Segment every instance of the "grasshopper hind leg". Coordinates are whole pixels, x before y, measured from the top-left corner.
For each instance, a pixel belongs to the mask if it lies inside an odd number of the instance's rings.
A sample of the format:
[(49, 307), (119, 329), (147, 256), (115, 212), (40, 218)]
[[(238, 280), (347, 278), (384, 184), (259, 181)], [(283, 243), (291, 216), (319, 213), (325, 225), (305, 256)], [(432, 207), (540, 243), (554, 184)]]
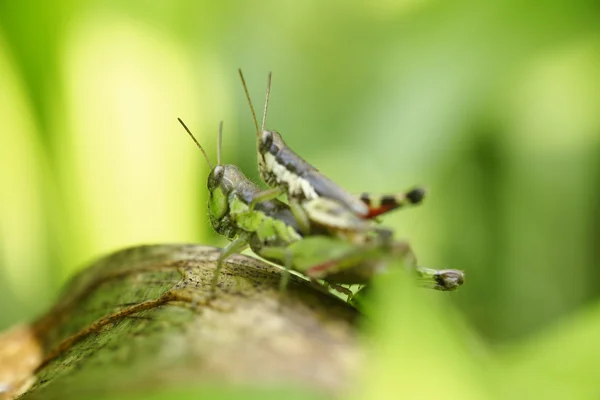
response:
[(368, 206), (368, 214), (364, 217), (367, 219), (373, 219), (381, 215), (397, 209), (421, 204), (425, 197), (426, 193), (425, 188), (417, 187), (406, 192), (397, 194), (391, 194), (375, 195), (367, 193), (363, 193), (359, 196), (360, 200)]
[(354, 294), (350, 289), (338, 284), (330, 283), (326, 281), (320, 281), (315, 278), (310, 278), (311, 283), (316, 289), (325, 294), (331, 294), (330, 289), (334, 290), (339, 293), (343, 295), (347, 296), (346, 302), (350, 302)]
[(455, 290), (464, 283), (464, 271), (453, 269), (446, 269), (440, 270), (422, 267), (423, 266), (416, 266), (415, 270), (419, 281), (423, 287), (429, 288), (442, 291), (453, 291)]
[(275, 199), (279, 196), (285, 192), (282, 188), (271, 188), (256, 194), (253, 198), (249, 205), (249, 211), (253, 211), (258, 203), (268, 201)]
[(260, 256), (272, 262), (275, 262), (283, 267), (279, 283), (279, 289), (281, 292), (285, 292), (289, 283), (291, 272), (290, 272), (293, 268), (293, 252), (290, 248), (275, 246), (266, 246), (259, 249), (252, 248), (254, 252)]
[(350, 302), (354, 294), (350, 289), (339, 284), (332, 283), (328, 283), (328, 287), (335, 291), (344, 295), (347, 296), (346, 302)]
[(279, 289), (281, 293), (285, 292), (289, 283), (290, 277), (290, 270), (292, 269), (293, 257), (291, 251), (287, 250), (284, 250), (285, 254), (284, 270), (282, 273), (279, 284)]

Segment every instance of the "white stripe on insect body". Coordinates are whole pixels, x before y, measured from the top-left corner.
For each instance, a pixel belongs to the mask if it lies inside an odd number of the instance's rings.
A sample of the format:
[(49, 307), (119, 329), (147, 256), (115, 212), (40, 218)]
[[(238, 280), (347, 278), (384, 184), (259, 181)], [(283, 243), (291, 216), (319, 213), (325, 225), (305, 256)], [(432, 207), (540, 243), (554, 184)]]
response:
[(302, 197), (310, 200), (318, 198), (319, 196), (308, 181), (291, 172), (284, 166), (278, 163), (273, 155), (267, 152), (264, 157), (267, 168), (271, 170), (276, 177), (278, 183), (282, 183), (288, 186), (288, 195)]

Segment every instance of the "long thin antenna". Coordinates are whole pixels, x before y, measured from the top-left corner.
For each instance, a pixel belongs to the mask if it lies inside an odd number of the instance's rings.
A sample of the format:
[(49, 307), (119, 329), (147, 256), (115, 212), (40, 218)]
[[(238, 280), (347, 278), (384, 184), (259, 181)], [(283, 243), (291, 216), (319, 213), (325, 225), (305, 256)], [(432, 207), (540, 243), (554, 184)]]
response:
[(267, 85), (265, 101), (263, 116), (262, 124), (261, 128), (261, 132), (264, 131), (266, 120), (268, 106), (270, 94), (271, 80), (272, 73), (270, 72), (269, 72)]
[(261, 132), (259, 128), (254, 108), (247, 87), (241, 68), (238, 69), (238, 70), (242, 83), (250, 108), (255, 126), (257, 138), (260, 138)]
[(219, 166), (222, 165), (221, 163), (221, 159), (222, 139), (222, 135), (223, 125), (223, 121), (220, 121), (219, 127), (218, 138), (217, 157), (217, 162)]
[(206, 160), (208, 165), (212, 171), (213, 167), (207, 154), (203, 148), (196, 139), (184, 122), (179, 118), (177, 118), (180, 123), (189, 135), (199, 148), (202, 152)]

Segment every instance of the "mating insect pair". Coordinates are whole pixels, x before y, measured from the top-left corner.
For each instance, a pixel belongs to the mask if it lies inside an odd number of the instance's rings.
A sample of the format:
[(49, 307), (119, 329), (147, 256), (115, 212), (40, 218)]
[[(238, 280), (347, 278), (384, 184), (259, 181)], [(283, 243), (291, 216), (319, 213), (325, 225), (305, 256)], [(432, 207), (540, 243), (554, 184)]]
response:
[[(435, 270), (418, 266), (408, 243), (394, 240), (391, 230), (375, 226), (371, 219), (393, 209), (420, 202), (425, 194), (421, 189), (414, 189), (404, 194), (383, 196), (378, 204), (368, 196), (355, 197), (326, 177), (287, 147), (278, 132), (264, 130), (270, 89), (270, 74), (262, 125), (260, 132), (250, 97), (240, 69), (240, 75), (252, 113), (258, 141), (259, 169), (262, 179), (273, 188), (265, 191), (254, 184), (235, 166), (221, 163), (220, 150), (222, 123), (219, 129), (218, 165), (213, 166), (204, 150), (184, 123), (180, 122), (203, 153), (211, 170), (208, 178), (209, 200), (209, 217), (214, 230), (231, 240), (219, 257), (212, 284), (213, 292), (216, 287), (220, 271), (225, 259), (249, 246), (257, 255), (286, 267), (280, 283), (283, 290), (286, 286), (290, 269), (298, 271), (313, 279), (322, 279), (342, 290), (337, 284), (366, 284), (376, 274), (384, 272), (391, 264), (401, 260), (416, 273), (422, 286), (443, 290), (453, 290), (463, 283), (463, 273), (457, 270)], [(275, 198), (285, 192), (289, 205)]]

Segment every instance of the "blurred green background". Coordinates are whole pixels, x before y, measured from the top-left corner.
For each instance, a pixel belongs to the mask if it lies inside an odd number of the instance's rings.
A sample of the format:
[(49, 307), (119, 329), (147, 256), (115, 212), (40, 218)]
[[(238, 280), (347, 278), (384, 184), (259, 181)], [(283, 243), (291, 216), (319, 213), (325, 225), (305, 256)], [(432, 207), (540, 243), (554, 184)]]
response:
[[(513, 384), (545, 389), (549, 393), (600, 393), (592, 374), (600, 365), (599, 258), (600, 206), (600, 5), (593, 1), (450, 1), (423, 0), (362, 2), (278, 1), (263, 2), (205, 1), (93, 1), (59, 0), (51, 2), (0, 1), (0, 329), (33, 317), (49, 307), (65, 280), (96, 257), (127, 246), (145, 243), (192, 242), (222, 245), (226, 242), (210, 232), (205, 203), (206, 162), (175, 120), (181, 116), (215, 160), (217, 126), (224, 119), (224, 162), (238, 164), (257, 182), (253, 125), (236, 69), (242, 66), (256, 107), (262, 109), (267, 72), (274, 71), (268, 126), (281, 132), (290, 146), (340, 184), (357, 193), (398, 191), (420, 184), (429, 188), (424, 206), (391, 215), (384, 221), (410, 240), (423, 266), (465, 269), (468, 283), (456, 293), (426, 295), (434, 310), (424, 307), (423, 321), (436, 315), (461, 322), (450, 334), (440, 323), (422, 327), (434, 342), (450, 336), (462, 361), (495, 360), (485, 371), (505, 379), (507, 397)], [(443, 360), (438, 373), (458, 368), (451, 360)], [(464, 390), (470, 383), (461, 381), (456, 390)], [(416, 333), (410, 340), (428, 343)], [(550, 381), (567, 392), (553, 391)]]

